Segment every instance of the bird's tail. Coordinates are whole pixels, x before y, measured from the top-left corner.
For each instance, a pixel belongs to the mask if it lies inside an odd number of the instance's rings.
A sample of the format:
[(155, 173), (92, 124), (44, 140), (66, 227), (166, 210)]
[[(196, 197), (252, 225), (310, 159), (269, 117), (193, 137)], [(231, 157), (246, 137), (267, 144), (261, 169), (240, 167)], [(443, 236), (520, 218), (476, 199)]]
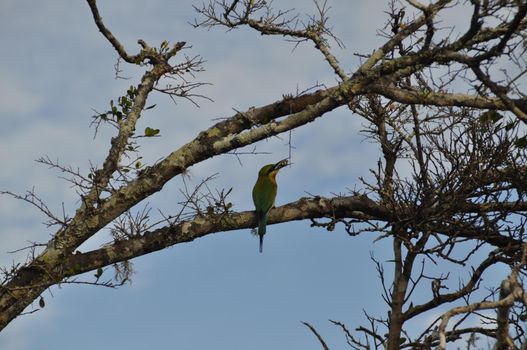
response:
[(259, 244), (259, 252), (262, 253), (263, 251), (263, 239), (266, 232), (267, 216), (268, 215), (264, 215), (260, 218), (258, 226)]

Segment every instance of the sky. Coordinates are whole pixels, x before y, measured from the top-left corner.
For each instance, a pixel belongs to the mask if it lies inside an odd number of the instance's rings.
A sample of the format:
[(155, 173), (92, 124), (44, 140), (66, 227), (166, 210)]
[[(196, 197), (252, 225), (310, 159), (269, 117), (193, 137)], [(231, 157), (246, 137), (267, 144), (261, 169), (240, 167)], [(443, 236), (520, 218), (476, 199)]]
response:
[[(14, 350), (47, 349), (82, 349), (104, 348), (251, 349), (288, 348), (319, 349), (319, 345), (301, 321), (311, 322), (335, 348), (344, 346), (344, 336), (328, 319), (340, 320), (352, 328), (365, 323), (363, 308), (378, 317), (386, 314), (371, 253), (381, 260), (389, 258), (390, 241), (375, 242), (371, 236), (349, 237), (340, 226), (333, 232), (312, 228), (308, 221), (269, 226), (262, 255), (258, 253), (258, 240), (247, 230), (216, 234), (133, 260), (135, 273), (130, 284), (117, 289), (76, 285), (53, 287), (44, 293), (45, 309), (16, 319), (0, 335), (0, 348)], [(34, 162), (43, 155), (86, 172), (91, 164), (102, 164), (113, 129), (101, 129), (96, 138), (89, 122), (96, 111), (104, 111), (112, 100), (123, 94), (129, 85), (136, 84), (143, 69), (121, 65), (122, 75), (131, 79), (115, 79), (114, 66), (118, 55), (96, 29), (85, 1), (53, 1), (3, 0), (0, 5), (0, 43), (3, 53), (0, 59), (0, 189), (20, 193), (33, 188), (52, 210), (72, 214), (79, 203), (74, 189), (55, 171)], [(337, 83), (332, 71), (312, 45), (304, 44), (293, 50), (294, 45), (277, 37), (263, 37), (251, 30), (195, 29), (189, 24), (197, 16), (192, 7), (202, 1), (130, 0), (99, 1), (99, 9), (105, 23), (132, 54), (138, 51), (138, 38), (156, 47), (164, 40), (188, 42), (187, 55), (199, 55), (206, 61), (196, 80), (209, 83), (199, 91), (214, 101), (199, 100), (199, 108), (184, 100), (173, 103), (168, 97), (153, 94), (148, 101), (157, 107), (144, 113), (137, 128), (160, 128), (162, 136), (141, 142), (142, 163), (151, 164), (187, 142), (219, 118), (279, 100), (285, 94), (295, 93), (319, 84), (331, 86)], [(278, 206), (311, 194), (327, 196), (360, 186), (359, 177), (372, 178), (368, 169), (376, 167), (379, 149), (358, 132), (364, 122), (343, 107), (306, 126), (292, 132), (292, 165), (279, 174)], [(236, 211), (252, 210), (251, 189), (260, 166), (288, 157), (288, 134), (259, 142), (255, 149), (262, 154), (237, 157), (221, 155), (190, 168), (190, 185), (217, 173), (210, 185), (213, 189), (233, 188), (230, 199)], [(334, 47), (334, 53), (348, 72), (358, 68), (359, 58), (353, 53), (369, 53), (383, 42), (376, 32), (385, 22), (386, 1), (330, 0), (330, 21), (346, 48)], [(0, 197), (0, 265), (25, 261), (25, 252), (7, 253), (27, 245), (29, 241), (46, 242), (54, 231), (41, 223), (46, 220), (35, 208), (7, 197)], [(176, 211), (181, 198), (182, 179), (176, 178), (137, 208), (148, 204), (167, 213)], [(276, 8), (293, 9), (304, 16), (315, 11), (312, 1), (275, 1)], [(81, 247), (82, 252), (98, 247), (109, 239), (104, 231)], [(462, 13), (450, 12), (452, 22), (461, 22)], [(497, 278), (504, 278), (503, 271), (496, 271)]]

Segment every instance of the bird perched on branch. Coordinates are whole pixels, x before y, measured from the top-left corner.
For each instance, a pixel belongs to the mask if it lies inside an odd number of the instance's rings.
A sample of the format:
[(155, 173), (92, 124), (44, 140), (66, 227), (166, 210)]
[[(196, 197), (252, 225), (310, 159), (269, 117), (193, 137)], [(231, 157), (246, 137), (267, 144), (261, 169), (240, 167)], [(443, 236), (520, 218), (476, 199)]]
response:
[(277, 190), (276, 176), (279, 170), (288, 164), (288, 160), (284, 159), (274, 164), (269, 164), (262, 167), (258, 173), (258, 177), (253, 189), (252, 194), (258, 221), (258, 227), (257, 231), (260, 241), (259, 248), (260, 254), (263, 250), (263, 237), (266, 232), (266, 227), (269, 210), (274, 206)]

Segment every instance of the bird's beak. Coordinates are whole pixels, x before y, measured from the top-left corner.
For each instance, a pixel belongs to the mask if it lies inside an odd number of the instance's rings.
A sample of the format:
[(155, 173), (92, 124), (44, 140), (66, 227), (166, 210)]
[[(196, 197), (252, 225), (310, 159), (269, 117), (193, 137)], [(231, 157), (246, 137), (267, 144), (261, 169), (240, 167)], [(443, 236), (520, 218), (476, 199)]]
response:
[(287, 164), (288, 166), (288, 160), (286, 159), (284, 159), (278, 162), (274, 165), (273, 170), (274, 171), (278, 170), (286, 166)]

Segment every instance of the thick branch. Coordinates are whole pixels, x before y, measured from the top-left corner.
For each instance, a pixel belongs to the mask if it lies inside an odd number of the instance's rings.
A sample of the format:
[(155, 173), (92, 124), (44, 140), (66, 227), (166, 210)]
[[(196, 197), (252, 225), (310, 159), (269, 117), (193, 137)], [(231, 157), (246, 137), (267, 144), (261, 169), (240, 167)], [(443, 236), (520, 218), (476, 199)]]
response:
[[(470, 108), (486, 109), (509, 110), (509, 106), (501, 98), (493, 98), (480, 95), (473, 95), (457, 93), (435, 92), (422, 91), (397, 88), (396, 86), (383, 84), (372, 84), (369, 88), (369, 92), (378, 94), (400, 103), (416, 105), (449, 107), (447, 106), (472, 107)], [(527, 99), (512, 99), (512, 103), (522, 110), (527, 112)]]
[[(167, 226), (124, 241), (119, 241), (94, 251), (72, 255), (67, 264), (63, 269), (72, 272), (64, 277), (86, 272), (97, 268), (143, 255), (177, 244), (190, 242), (204, 236), (220, 232), (252, 228), (257, 225), (257, 219), (253, 210), (236, 213), (229, 213), (208, 217), (198, 217), (190, 221), (185, 221), (173, 226)], [(349, 197), (323, 198), (324, 197), (305, 198), (271, 210), (269, 214), (268, 225), (300, 220), (311, 219), (326, 217), (334, 219), (349, 218), (359, 218), (365, 220), (375, 220), (390, 221), (392, 212), (364, 196), (351, 196)]]

